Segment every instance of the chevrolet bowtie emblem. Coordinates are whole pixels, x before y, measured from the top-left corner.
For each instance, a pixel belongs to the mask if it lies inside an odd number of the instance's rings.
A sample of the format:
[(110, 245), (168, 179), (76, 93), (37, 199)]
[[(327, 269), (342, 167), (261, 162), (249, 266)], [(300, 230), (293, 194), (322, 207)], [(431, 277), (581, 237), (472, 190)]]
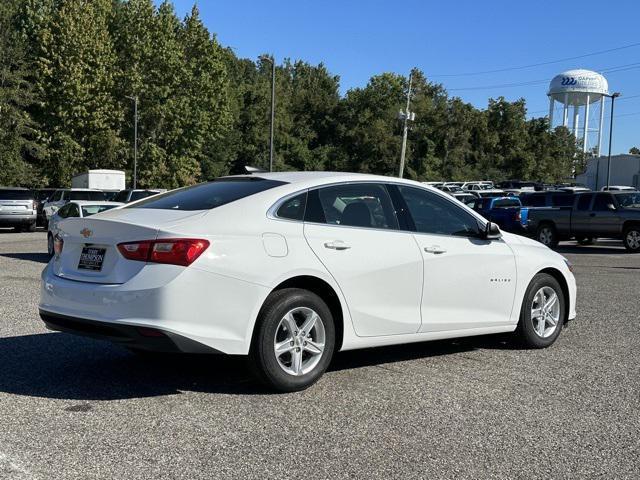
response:
[(93, 233), (92, 230), (91, 230), (87, 228), (83, 228), (80, 232), (81, 235), (86, 238), (90, 237)]

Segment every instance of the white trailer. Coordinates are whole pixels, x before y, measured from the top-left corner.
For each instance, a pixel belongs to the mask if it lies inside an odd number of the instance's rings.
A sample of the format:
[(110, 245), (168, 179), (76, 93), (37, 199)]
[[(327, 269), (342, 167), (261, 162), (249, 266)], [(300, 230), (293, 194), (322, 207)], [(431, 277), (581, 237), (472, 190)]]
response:
[(107, 191), (119, 191), (125, 189), (125, 171), (102, 169), (97, 169), (95, 170), (89, 170), (85, 173), (75, 175), (72, 179), (72, 188), (86, 188), (97, 189)]

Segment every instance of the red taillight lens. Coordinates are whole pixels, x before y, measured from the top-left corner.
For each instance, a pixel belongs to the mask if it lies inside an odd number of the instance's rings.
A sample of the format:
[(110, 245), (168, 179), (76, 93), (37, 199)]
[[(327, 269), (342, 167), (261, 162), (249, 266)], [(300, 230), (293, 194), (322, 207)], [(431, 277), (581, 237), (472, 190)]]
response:
[(56, 235), (53, 242), (54, 250), (55, 255), (58, 256), (62, 253), (64, 242), (62, 238), (57, 235)]
[(118, 249), (125, 258), (132, 260), (187, 266), (194, 262), (210, 245), (209, 241), (201, 239), (161, 239), (163, 240), (130, 242), (118, 244)]

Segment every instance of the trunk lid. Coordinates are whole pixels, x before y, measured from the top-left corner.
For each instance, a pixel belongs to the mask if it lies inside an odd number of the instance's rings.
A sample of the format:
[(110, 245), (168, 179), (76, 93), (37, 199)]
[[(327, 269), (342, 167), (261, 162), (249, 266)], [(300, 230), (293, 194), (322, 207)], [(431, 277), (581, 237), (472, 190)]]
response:
[[(111, 210), (86, 218), (69, 218), (59, 223), (60, 236), (64, 242), (62, 253), (53, 259), (53, 267), (55, 275), (72, 280), (92, 283), (115, 284), (125, 283), (139, 272), (147, 263), (125, 259), (116, 248), (119, 243), (143, 240), (156, 240), (160, 229), (170, 229), (195, 217), (202, 216), (204, 212), (141, 209), (126, 208)], [(96, 261), (96, 254), (100, 257), (99, 268), (95, 265), (91, 266), (92, 261)]]

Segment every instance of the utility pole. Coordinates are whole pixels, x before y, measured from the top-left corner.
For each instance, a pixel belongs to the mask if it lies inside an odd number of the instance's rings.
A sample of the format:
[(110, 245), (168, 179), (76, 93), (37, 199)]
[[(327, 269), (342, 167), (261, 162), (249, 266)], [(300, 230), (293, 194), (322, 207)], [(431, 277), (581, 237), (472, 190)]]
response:
[(137, 152), (138, 142), (137, 138), (138, 124), (138, 95), (134, 96), (128, 96), (126, 97), (134, 102), (134, 156), (133, 179), (133, 184), (132, 188), (136, 190), (137, 184)]
[(611, 159), (612, 141), (612, 137), (614, 117), (614, 105), (615, 99), (621, 95), (619, 92), (615, 92), (610, 96), (611, 100), (610, 126), (609, 139), (608, 153), (607, 170), (607, 179), (606, 186), (608, 190), (610, 186), (610, 175)]
[(274, 143), (274, 130), (275, 108), (275, 87), (276, 71), (275, 58), (272, 54), (271, 60), (272, 64), (272, 77), (271, 100), (271, 114), (270, 137), (270, 166), (269, 171), (273, 172)]
[(410, 72), (409, 79), (408, 90), (407, 95), (406, 108), (404, 111), (400, 110), (398, 118), (404, 122), (403, 131), (403, 135), (401, 153), (399, 173), (399, 177), (402, 178), (404, 173), (405, 159), (407, 139), (408, 129), (408, 121), (415, 121), (415, 113), (410, 111), (410, 105), (412, 86), (412, 79), (413, 71)]

